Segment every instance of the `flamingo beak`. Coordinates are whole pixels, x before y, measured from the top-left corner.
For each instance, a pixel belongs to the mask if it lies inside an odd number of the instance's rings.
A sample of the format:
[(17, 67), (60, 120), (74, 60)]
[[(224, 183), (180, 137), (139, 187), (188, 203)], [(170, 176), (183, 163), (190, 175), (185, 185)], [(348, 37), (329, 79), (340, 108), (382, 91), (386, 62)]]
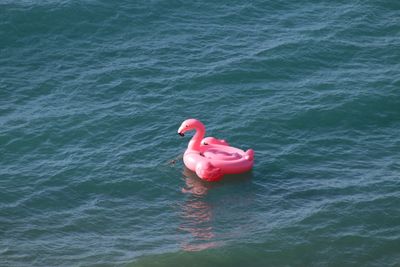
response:
[(182, 137), (184, 137), (184, 133), (180, 132), (177, 133)]

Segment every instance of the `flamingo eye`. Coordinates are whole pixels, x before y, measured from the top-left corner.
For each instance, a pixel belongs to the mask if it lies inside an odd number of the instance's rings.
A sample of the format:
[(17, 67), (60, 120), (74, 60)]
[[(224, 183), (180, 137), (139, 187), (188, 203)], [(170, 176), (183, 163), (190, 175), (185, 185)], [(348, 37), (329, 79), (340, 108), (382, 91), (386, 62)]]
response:
[(190, 126), (187, 125), (184, 127), (188, 128)]

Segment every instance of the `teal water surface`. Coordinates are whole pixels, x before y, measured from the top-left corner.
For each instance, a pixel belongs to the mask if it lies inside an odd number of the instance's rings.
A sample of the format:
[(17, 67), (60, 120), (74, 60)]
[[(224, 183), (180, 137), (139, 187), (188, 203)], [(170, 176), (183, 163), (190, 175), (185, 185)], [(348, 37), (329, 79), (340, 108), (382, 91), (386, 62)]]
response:
[[(397, 0), (331, 1), (90, 1), (6, 1), (0, 3), (0, 266), (400, 266), (400, 4)], [(175, 133), (182, 121), (191, 117), (198, 118), (206, 125), (208, 135), (226, 139), (230, 144), (243, 149), (254, 148), (256, 161), (252, 172), (227, 178), (217, 183), (206, 183), (184, 168), (181, 157), (190, 137), (181, 138)]]

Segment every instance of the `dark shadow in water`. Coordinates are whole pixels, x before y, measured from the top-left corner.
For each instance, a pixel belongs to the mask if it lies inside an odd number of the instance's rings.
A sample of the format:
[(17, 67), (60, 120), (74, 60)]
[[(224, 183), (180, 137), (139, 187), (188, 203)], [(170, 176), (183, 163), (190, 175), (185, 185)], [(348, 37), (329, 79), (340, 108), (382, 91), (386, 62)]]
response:
[(224, 180), (220, 182), (207, 182), (199, 178), (195, 173), (184, 167), (183, 173), (183, 177), (185, 181), (185, 187), (182, 188), (182, 192), (190, 195), (189, 197), (182, 206), (181, 216), (182, 218), (182, 222), (179, 227), (179, 229), (190, 234), (192, 240), (186, 240), (180, 245), (184, 251), (200, 251), (205, 249), (212, 248), (222, 245), (221, 242), (215, 241), (215, 235), (213, 227), (213, 216), (214, 218), (213, 208), (209, 201), (207, 201), (206, 197), (209, 191), (215, 188), (222, 186), (226, 183), (241, 182), (248, 180), (252, 177), (252, 172), (238, 175), (231, 175), (224, 177)]

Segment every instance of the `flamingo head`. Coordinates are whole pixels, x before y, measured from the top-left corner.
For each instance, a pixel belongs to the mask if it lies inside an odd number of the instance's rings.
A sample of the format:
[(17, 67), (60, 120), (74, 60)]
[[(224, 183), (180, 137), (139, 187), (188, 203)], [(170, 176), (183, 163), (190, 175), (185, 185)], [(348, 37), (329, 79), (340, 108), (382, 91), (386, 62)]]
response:
[(191, 130), (195, 130), (203, 129), (205, 128), (203, 124), (199, 121), (195, 119), (186, 119), (181, 125), (178, 130), (178, 134), (182, 136), (184, 136), (184, 133)]

